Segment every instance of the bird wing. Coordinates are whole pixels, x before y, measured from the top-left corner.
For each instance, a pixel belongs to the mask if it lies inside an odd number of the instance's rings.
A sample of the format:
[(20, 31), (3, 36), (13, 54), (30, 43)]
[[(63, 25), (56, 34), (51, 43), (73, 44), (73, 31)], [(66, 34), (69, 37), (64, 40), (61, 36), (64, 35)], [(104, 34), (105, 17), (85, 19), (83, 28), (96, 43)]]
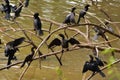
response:
[(63, 22), (64, 23), (70, 23), (70, 17), (71, 13), (69, 14), (68, 14)]
[(83, 69), (82, 73), (86, 73), (84, 72), (88, 71), (89, 63), (90, 62), (86, 61), (83, 67)]
[(52, 41), (51, 42), (48, 46), (48, 48), (50, 48), (54, 46), (60, 46), (61, 45), (61, 41), (57, 38), (56, 38)]
[(70, 38), (69, 41), (71, 45), (78, 44), (79, 44), (81, 43), (77, 40), (73, 38)]
[(40, 31), (42, 26), (40, 18), (36, 18), (38, 19), (34, 19), (34, 28), (38, 30), (40, 29)]
[(103, 61), (100, 61), (102, 60), (97, 57), (95, 57), (96, 61), (99, 66), (104, 66), (104, 65)]
[(20, 45), (25, 39), (24, 37), (20, 37), (22, 38), (15, 39), (13, 42), (13, 47)]

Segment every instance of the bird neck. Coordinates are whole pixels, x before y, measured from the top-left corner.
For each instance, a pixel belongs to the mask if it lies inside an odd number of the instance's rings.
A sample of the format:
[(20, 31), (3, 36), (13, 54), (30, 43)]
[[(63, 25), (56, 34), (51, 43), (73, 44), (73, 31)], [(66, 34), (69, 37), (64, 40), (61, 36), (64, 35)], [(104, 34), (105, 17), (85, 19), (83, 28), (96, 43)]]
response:
[(31, 51), (33, 55), (34, 53), (34, 48), (31, 48)]
[(76, 11), (74, 10), (70, 11), (72, 12)]
[(66, 39), (64, 38), (66, 37), (62, 36), (62, 40)]
[(88, 11), (88, 7), (85, 7), (84, 10), (87, 11)]

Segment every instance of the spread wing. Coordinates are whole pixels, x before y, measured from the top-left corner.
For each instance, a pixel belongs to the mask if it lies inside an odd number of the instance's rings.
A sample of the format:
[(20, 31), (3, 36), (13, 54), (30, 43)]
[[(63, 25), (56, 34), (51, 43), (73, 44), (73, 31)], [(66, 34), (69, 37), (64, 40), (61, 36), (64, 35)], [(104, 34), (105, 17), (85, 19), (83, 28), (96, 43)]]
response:
[(16, 39), (13, 41), (13, 45), (14, 47), (19, 45), (26, 39), (23, 37)]
[(69, 41), (71, 45), (78, 44), (79, 44), (81, 43), (77, 40), (73, 38), (70, 38)]
[(96, 61), (99, 66), (104, 66), (104, 65), (103, 61), (100, 61), (102, 60), (97, 57), (95, 57)]
[(85, 73), (87, 70), (88, 72), (89, 62), (86, 61), (83, 67), (83, 69), (82, 73)]
[(48, 46), (48, 48), (50, 48), (54, 46), (60, 46), (61, 45), (61, 41), (57, 38), (56, 38), (52, 41), (51, 42)]

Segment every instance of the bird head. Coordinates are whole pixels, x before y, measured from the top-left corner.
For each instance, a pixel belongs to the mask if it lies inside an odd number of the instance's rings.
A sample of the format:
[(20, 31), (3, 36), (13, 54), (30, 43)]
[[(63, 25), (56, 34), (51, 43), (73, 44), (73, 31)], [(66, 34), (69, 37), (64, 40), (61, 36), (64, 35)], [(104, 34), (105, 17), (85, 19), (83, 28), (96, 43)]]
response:
[(88, 4), (84, 7), (87, 8), (91, 6)]
[(33, 50), (37, 47), (33, 46), (31, 49), (31, 51), (35, 51)]
[(105, 25), (108, 25), (109, 23), (110, 22), (105, 22)]
[(74, 11), (76, 8), (77, 7), (73, 7), (71, 12), (75, 12)]
[(63, 34), (59, 34), (60, 37), (64, 38), (64, 35)]
[(92, 60), (94, 59), (92, 55), (89, 55), (90, 59), (90, 61), (94, 61)]
[(35, 12), (37, 13), (34, 13), (34, 16), (35, 18), (39, 16), (39, 13)]

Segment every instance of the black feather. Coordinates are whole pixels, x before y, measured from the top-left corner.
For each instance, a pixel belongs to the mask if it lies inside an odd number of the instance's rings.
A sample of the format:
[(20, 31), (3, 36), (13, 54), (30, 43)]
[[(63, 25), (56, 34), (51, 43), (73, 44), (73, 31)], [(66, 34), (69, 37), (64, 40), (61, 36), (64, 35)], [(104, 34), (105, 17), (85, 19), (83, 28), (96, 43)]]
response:
[(72, 12), (68, 14), (65, 19), (63, 23), (69, 24), (73, 23), (77, 23), (75, 21), (75, 12), (74, 12), (76, 8), (74, 6), (71, 11)]
[(25, 39), (24, 37), (20, 37), (22, 38), (15, 39), (13, 43), (13, 46), (17, 46), (21, 44)]
[(41, 20), (39, 17), (39, 13), (36, 13), (32, 16), (34, 16), (34, 29), (38, 35), (43, 35), (42, 25)]
[(103, 61), (100, 61), (102, 60), (97, 57), (95, 57), (96, 61), (97, 62), (99, 66), (104, 66), (104, 65)]
[(79, 44), (81, 43), (77, 40), (73, 38), (70, 38), (69, 41), (71, 45), (78, 44)]
[(90, 62), (86, 61), (83, 67), (83, 69), (82, 73), (84, 73), (88, 71), (89, 63)]
[(28, 63), (29, 66), (30, 62), (34, 59), (32, 59), (34, 54), (34, 51), (35, 47), (32, 47), (31, 49), (31, 53), (25, 57), (25, 58), (22, 65), (21, 64), (21, 68), (24, 67), (25, 63)]
[(8, 61), (7, 65), (10, 65), (11, 64), (11, 60), (13, 60), (15, 56), (13, 55), (17, 52), (15, 51), (19, 51), (18, 50), (17, 46), (21, 44), (24, 40), (26, 38), (22, 37), (17, 39), (16, 39), (13, 41), (11, 41), (6, 44), (4, 52), (5, 52), (5, 56), (8, 57)]
[(57, 38), (56, 38), (52, 41), (51, 42), (48, 46), (48, 48), (50, 48), (54, 46), (60, 46), (61, 45), (61, 41)]

